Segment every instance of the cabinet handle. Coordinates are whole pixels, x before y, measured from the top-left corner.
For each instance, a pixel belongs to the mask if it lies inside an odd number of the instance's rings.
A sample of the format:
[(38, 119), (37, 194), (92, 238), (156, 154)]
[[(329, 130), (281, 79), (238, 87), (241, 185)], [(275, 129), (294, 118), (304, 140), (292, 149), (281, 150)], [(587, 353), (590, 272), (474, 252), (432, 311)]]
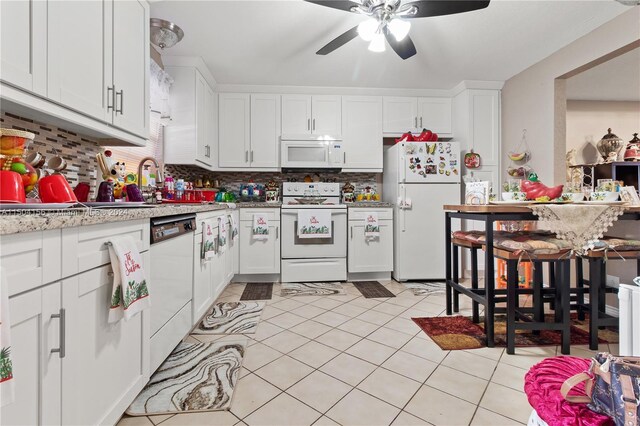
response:
[(254, 160), (254, 152), (255, 151), (251, 150), (250, 155), (250, 160), (252, 164)]
[(346, 164), (346, 152), (343, 152), (343, 164)]
[(423, 126), (423, 117), (420, 117), (420, 128), (424, 127)]
[(66, 313), (65, 309), (61, 308), (58, 314), (52, 314), (50, 318), (59, 318), (60, 321), (59, 326), (59, 347), (57, 348), (51, 349), (51, 353), (58, 353), (60, 358), (64, 358), (66, 350), (65, 334), (66, 324)]
[(418, 127), (417, 122), (417, 117), (414, 117), (414, 127), (416, 128)]
[[(115, 102), (115, 88), (114, 86), (110, 86), (108, 87), (107, 88), (107, 112), (111, 111), (109, 110), (114, 110)], [(111, 100), (111, 105), (110, 103)]]
[(308, 121), (307, 125), (308, 123), (308, 130), (311, 130), (311, 126), (310, 124), (311, 120), (309, 117), (307, 121)]
[(351, 226), (350, 229), (350, 238), (353, 239), (353, 226)]
[[(123, 90), (121, 90), (114, 93), (116, 94), (114, 103), (116, 108), (115, 110), (116, 114), (119, 113), (122, 115), (123, 115)], [(117, 100), (118, 102), (118, 96), (120, 99), (120, 107), (118, 110)]]
[(315, 123), (316, 121), (314, 117), (313, 122), (312, 128), (314, 131), (316, 127)]
[(275, 228), (276, 234), (276, 240), (279, 239), (279, 227), (277, 227)]
[(245, 163), (248, 163), (249, 161), (248, 157), (249, 153), (248, 151), (245, 151)]

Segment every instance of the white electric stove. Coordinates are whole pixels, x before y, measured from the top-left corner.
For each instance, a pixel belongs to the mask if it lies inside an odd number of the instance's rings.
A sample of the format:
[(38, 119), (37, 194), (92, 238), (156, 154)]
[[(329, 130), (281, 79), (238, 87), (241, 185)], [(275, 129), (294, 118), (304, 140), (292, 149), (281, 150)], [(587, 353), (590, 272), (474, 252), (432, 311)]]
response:
[[(345, 281), (347, 274), (347, 214), (346, 205), (340, 203), (340, 183), (297, 183), (285, 182), (283, 186), (283, 200), (281, 216), (282, 241), (281, 250), (281, 282)], [(313, 209), (331, 210), (332, 231), (331, 238), (299, 238), (297, 233), (298, 211)], [(321, 204), (307, 204), (307, 203), (321, 200)]]

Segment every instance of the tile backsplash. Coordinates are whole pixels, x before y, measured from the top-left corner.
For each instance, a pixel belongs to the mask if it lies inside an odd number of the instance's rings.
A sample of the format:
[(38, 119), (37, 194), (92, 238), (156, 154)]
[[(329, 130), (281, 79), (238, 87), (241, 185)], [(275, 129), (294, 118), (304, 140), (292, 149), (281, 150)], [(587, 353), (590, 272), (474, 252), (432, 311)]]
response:
[[(63, 157), (68, 163), (67, 169), (63, 172), (73, 188), (80, 182), (86, 182), (90, 184), (93, 194), (98, 183), (101, 179), (98, 175), (98, 167), (95, 156), (102, 150), (97, 140), (45, 123), (41, 123), (3, 111), (0, 115), (0, 127), (30, 131), (35, 134), (34, 142), (29, 146), (28, 150), (41, 152), (48, 159), (57, 153)], [(240, 185), (252, 181), (259, 184), (264, 184), (270, 180), (280, 183), (290, 180), (302, 182), (306, 175), (316, 176), (312, 173), (248, 172), (210, 172), (195, 166), (171, 165), (165, 165), (163, 174), (178, 178), (182, 178), (188, 181), (194, 181), (198, 178), (208, 178), (212, 183), (217, 180), (221, 186), (233, 191), (239, 191)], [(357, 192), (369, 186), (379, 193), (382, 187), (382, 173), (320, 173), (320, 181), (338, 182), (342, 185), (347, 182), (354, 184)]]

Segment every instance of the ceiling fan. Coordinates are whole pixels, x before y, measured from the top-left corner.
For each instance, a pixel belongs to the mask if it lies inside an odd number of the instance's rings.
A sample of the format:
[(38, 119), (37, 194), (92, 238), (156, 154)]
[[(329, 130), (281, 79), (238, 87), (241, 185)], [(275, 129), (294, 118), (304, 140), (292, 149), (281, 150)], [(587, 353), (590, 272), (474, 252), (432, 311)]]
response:
[(385, 38), (391, 47), (403, 60), (411, 57), (416, 54), (416, 48), (408, 34), (411, 26), (410, 19), (461, 13), (486, 8), (491, 0), (355, 0), (304, 0), (316, 4), (362, 15), (369, 18), (336, 38), (317, 51), (317, 55), (325, 55), (335, 50), (353, 39), (359, 35), (363, 40), (370, 42), (369, 50), (376, 52), (381, 52), (385, 50)]

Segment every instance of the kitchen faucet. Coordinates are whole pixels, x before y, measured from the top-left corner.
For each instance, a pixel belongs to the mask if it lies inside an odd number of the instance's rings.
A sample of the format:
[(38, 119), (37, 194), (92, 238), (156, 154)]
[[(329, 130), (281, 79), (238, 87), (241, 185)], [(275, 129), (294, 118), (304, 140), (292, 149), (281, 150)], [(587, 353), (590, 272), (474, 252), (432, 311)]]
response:
[(160, 186), (162, 182), (162, 174), (160, 165), (154, 157), (146, 157), (140, 160), (138, 167), (138, 187), (142, 190), (142, 170), (145, 162), (149, 161), (153, 162), (157, 170), (156, 183), (156, 187)]

